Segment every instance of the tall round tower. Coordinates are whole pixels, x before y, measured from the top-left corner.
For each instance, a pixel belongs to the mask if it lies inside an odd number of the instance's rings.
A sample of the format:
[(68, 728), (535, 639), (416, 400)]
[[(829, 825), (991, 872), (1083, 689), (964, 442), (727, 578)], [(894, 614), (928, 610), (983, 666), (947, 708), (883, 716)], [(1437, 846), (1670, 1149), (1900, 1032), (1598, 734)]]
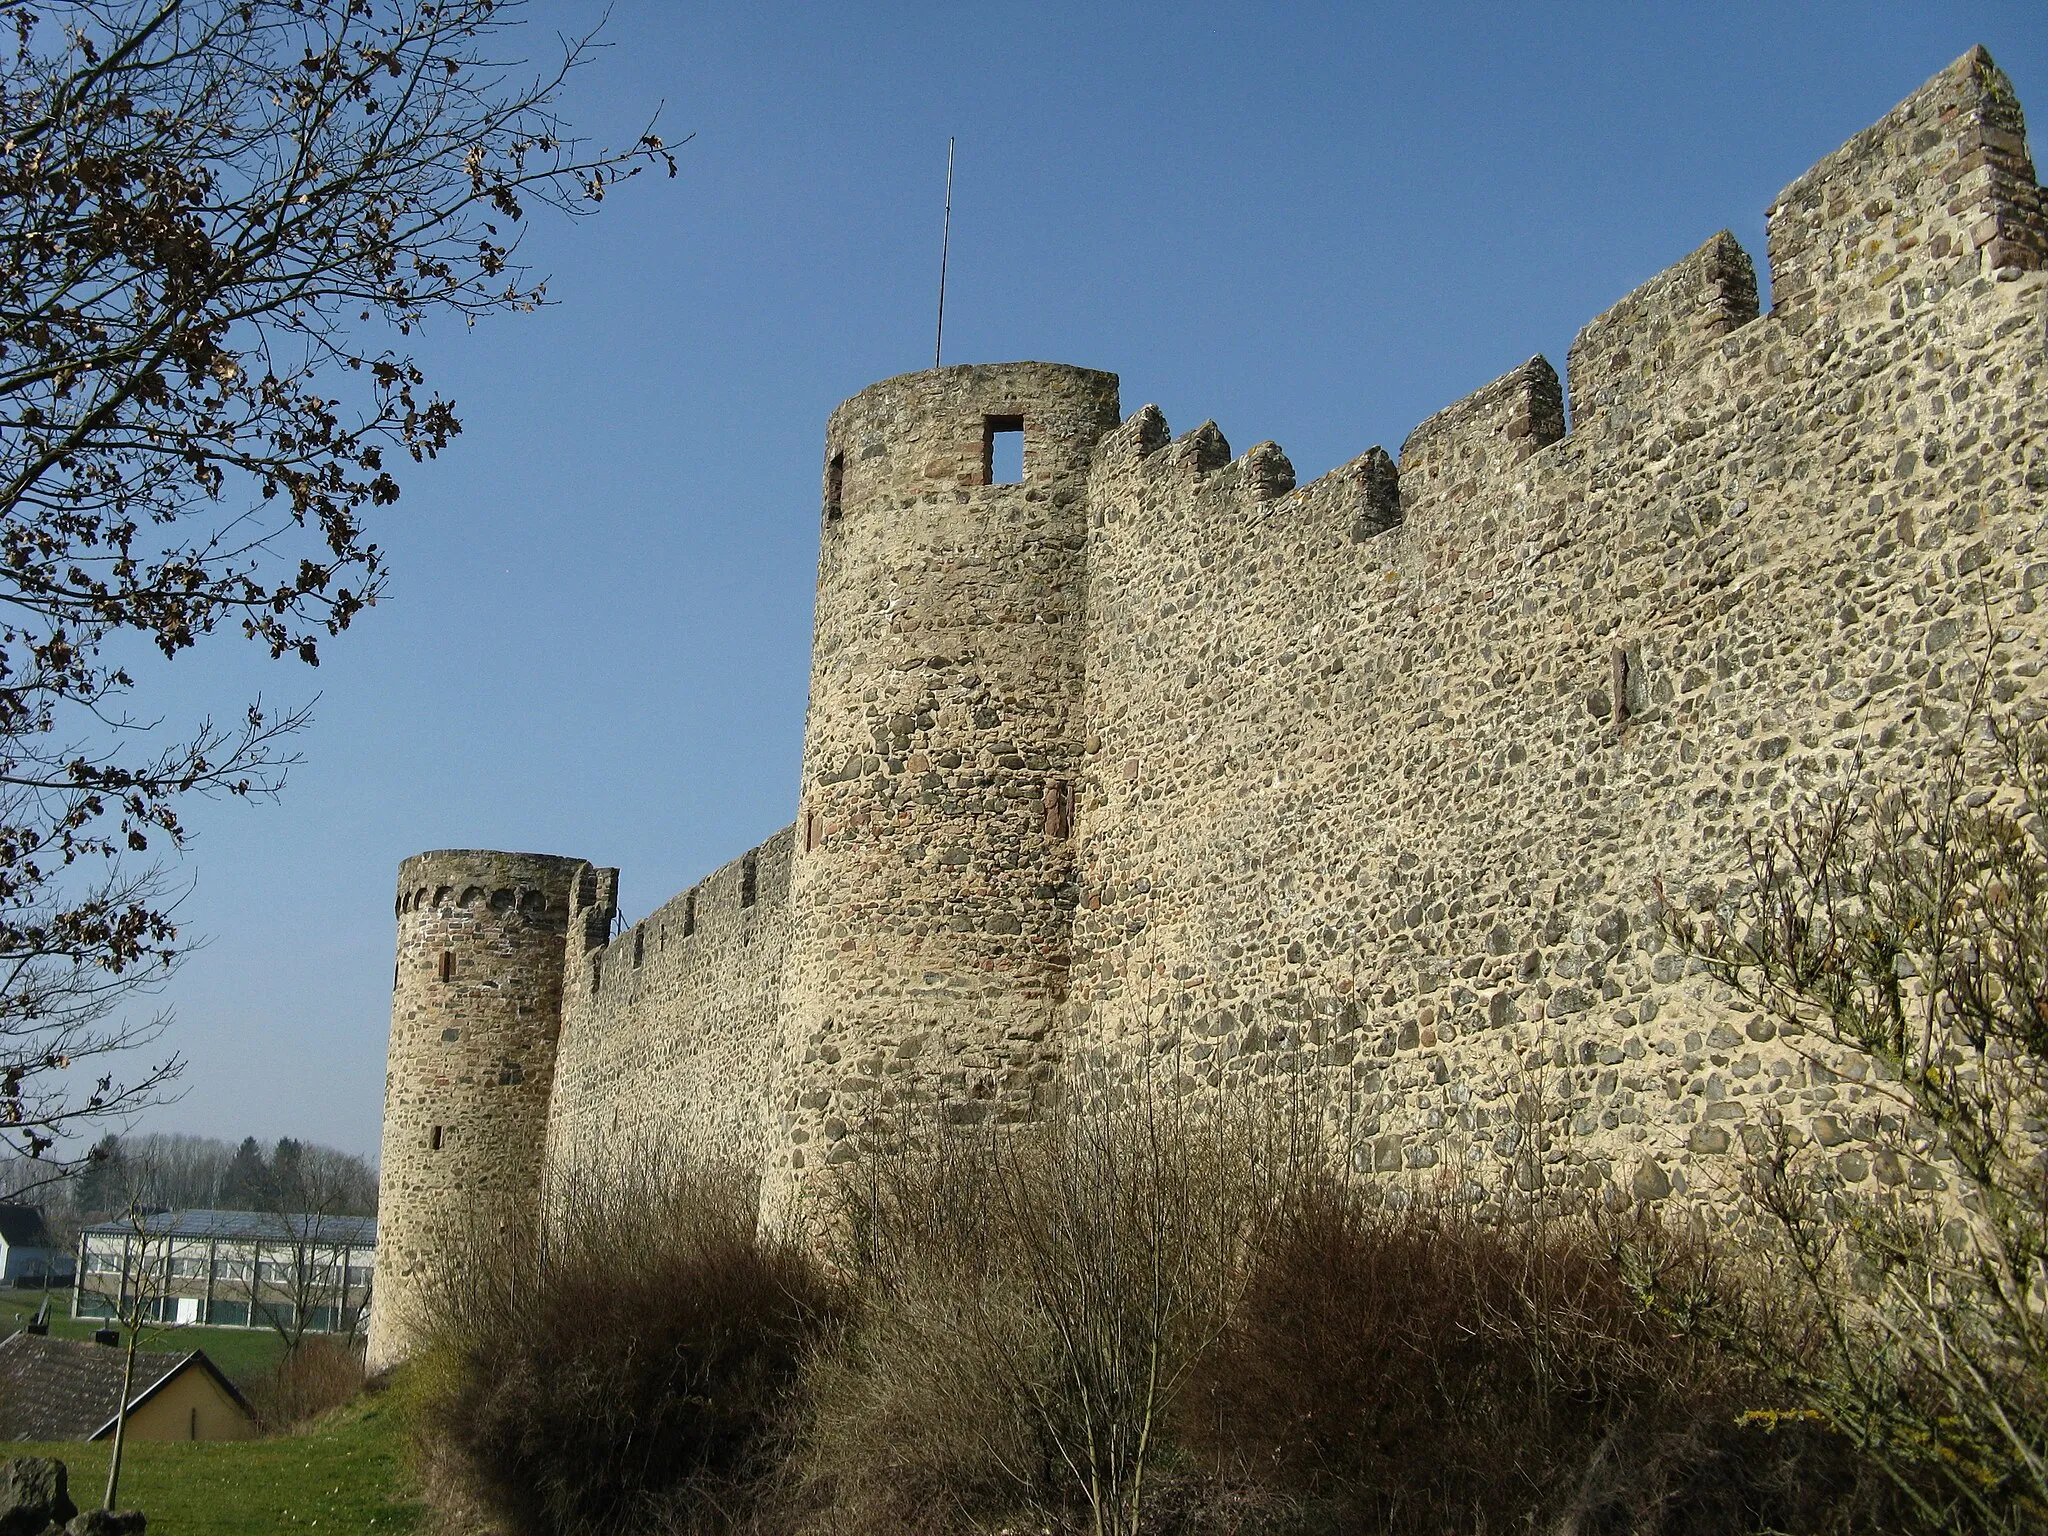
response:
[(784, 1053), (763, 1205), (771, 1220), (789, 1216), (796, 1191), (813, 1170), (852, 1156), (850, 1134), (912, 1101), (939, 1100), (953, 1120), (1028, 1118), (1048, 1092), (1058, 1049), (1050, 1031), (1068, 968), (1073, 893), (1072, 790), (1079, 751), (1087, 473), (1094, 444), (1119, 421), (1115, 375), (1043, 363), (945, 368), (884, 380), (841, 404), (827, 427), (821, 553), (784, 993)]
[(369, 1335), (372, 1367), (394, 1362), (408, 1350), (410, 1293), (445, 1236), (509, 1203), (537, 1209), (565, 969), (571, 931), (603, 941), (615, 900), (616, 874), (573, 858), (457, 849), (416, 855), (401, 864), (396, 911), (398, 932), (381, 1160), (378, 1244)]

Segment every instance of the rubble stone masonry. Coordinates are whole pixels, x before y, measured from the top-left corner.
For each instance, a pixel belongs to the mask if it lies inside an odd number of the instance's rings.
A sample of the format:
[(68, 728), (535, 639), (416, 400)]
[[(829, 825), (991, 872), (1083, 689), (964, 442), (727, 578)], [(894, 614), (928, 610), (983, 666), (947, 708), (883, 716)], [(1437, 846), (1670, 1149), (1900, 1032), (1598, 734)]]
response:
[[(1982, 670), (1996, 704), (2032, 708), (2048, 643), (2048, 223), (2010, 84), (1977, 49), (1786, 190), (1769, 210), (1770, 313), (1748, 255), (1724, 232), (1587, 325), (1558, 374), (1539, 358), (1306, 487), (1274, 443), (1236, 457), (1213, 422), (1175, 439), (1156, 408), (1119, 418), (1114, 376), (1042, 363), (943, 369), (873, 385), (828, 425), (811, 697), (795, 826), (607, 944), (609, 874), (562, 860), (487, 879), (428, 866), (516, 856), (435, 853), (404, 867), (386, 1143), (378, 1304), (440, 1210), (488, 1184), (538, 1192), (544, 1144), (555, 1167), (619, 1158), (642, 1135), (757, 1167), (772, 1220), (861, 1127), (914, 1100), (961, 1122), (1028, 1118), (1057, 1091), (1063, 1062), (1115, 1080), (1162, 1073), (1192, 1092), (1283, 1093), (1317, 1108), (1332, 1146), (1363, 1174), (1448, 1181), (1501, 1208), (1561, 1187), (1611, 1202), (1685, 1200), (1714, 1222), (1738, 1214), (1735, 1161), (1773, 1115), (1804, 1125), (1850, 1183), (1945, 1180), (1872, 1144), (1870, 1064), (1788, 1045), (1765, 1018), (1734, 1013), (1657, 933), (1655, 891), (1710, 905), (1740, 873), (1742, 837), (1808, 792), (1915, 772), (1962, 727)], [(488, 952), (496, 991), (437, 992), (433, 956)], [(1019, 429), (1023, 480), (991, 485), (991, 447)], [(435, 1165), (420, 1140), (433, 1123), (469, 1138)], [(509, 910), (458, 899), (467, 886), (516, 892)]]

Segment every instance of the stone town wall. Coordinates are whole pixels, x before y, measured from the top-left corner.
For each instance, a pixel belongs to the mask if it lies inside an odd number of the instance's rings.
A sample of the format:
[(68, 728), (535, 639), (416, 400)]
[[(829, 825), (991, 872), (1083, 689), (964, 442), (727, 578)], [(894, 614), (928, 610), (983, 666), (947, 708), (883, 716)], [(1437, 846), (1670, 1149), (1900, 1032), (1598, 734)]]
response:
[(788, 938), (788, 900), (793, 830), (786, 829), (681, 894), (586, 957), (567, 979), (546, 1149), (550, 1171), (614, 1167), (652, 1146), (692, 1158), (759, 1167), (764, 1157), (771, 1073), (780, 1048), (778, 1014)]
[[(1827, 785), (1914, 773), (1965, 720), (1982, 668), (1999, 705), (2034, 700), (2048, 642), (2048, 224), (2011, 87), (1978, 49), (1784, 191), (1767, 218), (1773, 310), (1761, 316), (1751, 260), (1725, 232), (1588, 324), (1570, 349), (1566, 381), (1537, 358), (1420, 425), (1394, 458), (1378, 448), (1303, 488), (1273, 443), (1236, 457), (1212, 422), (1175, 441), (1151, 406), (1119, 425), (1115, 376), (1042, 363), (947, 369), (885, 381), (843, 404), (829, 425), (811, 694), (796, 825), (755, 852), (756, 903), (741, 906), (742, 860), (607, 944), (611, 875), (577, 863), (573, 899), (554, 877), (428, 880), (408, 861), (405, 887), (546, 888), (545, 919), (487, 901), (401, 905), (379, 1276), (485, 1168), (420, 1154), (429, 1123), (461, 1125), (494, 1179), (529, 1187), (543, 1137), (555, 1162), (624, 1159), (644, 1136), (757, 1162), (772, 1218), (814, 1169), (844, 1157), (848, 1128), (914, 1100), (961, 1120), (1027, 1118), (1046, 1102), (1064, 1058), (1123, 1077), (1160, 1070), (1206, 1091), (1273, 1086), (1321, 1107), (1331, 1141), (1373, 1174), (1457, 1180), (1502, 1203), (1568, 1184), (1618, 1199), (1688, 1196), (1725, 1215), (1730, 1157), (1773, 1114), (1806, 1122), (1850, 1181), (1942, 1178), (1870, 1147), (1870, 1066), (1849, 1056), (1819, 1061), (1721, 1007), (1651, 921), (1655, 885), (1708, 904), (1738, 875), (1742, 833)], [(423, 957), (467, 944), (500, 968), (496, 991), (436, 991)], [(1022, 483), (989, 484), (990, 435), (1017, 426), (1026, 442)], [(545, 1113), (556, 1000), (564, 1026), (551, 1113)]]
[(1657, 877), (1705, 901), (1737, 871), (1741, 835), (1809, 791), (1861, 774), (1912, 777), (1936, 742), (1961, 725), (1986, 647), (1981, 603), (1991, 603), (1996, 697), (2035, 693), (2048, 630), (2032, 591), (2048, 574), (2048, 406), (2039, 203), (2005, 82), (1975, 53), (1786, 192), (1769, 216), (1777, 309), (1760, 319), (1748, 260), (1725, 233), (1586, 327), (1571, 352), (1569, 436), (1556, 377), (1540, 358), (1421, 425), (1392, 465), (1377, 451), (1301, 490), (1271, 444), (1233, 461), (1210, 424), (1171, 446), (1157, 413), (1140, 413), (1103, 444), (1091, 489), (1087, 762), (1068, 1045), (1131, 1067), (1145, 1053), (1198, 1084), (1301, 1083), (1361, 1170), (1432, 1170), (1506, 1197), (1564, 1183), (1650, 1197), (1725, 1189), (1726, 1156), (1773, 1111), (1812, 1124), (1851, 1183), (1911, 1172), (1872, 1154), (1864, 1063), (1819, 1064), (1773, 1037), (1770, 1024), (1702, 1007), (1703, 981), (1661, 945), (1651, 913)]

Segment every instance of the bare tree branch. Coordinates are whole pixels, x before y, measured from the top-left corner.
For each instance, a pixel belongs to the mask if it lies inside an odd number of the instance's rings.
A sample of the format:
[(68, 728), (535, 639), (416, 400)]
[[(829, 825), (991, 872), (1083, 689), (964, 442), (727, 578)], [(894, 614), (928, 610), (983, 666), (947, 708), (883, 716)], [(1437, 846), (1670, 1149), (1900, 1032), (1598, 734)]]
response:
[(0, 56), (0, 1141), (31, 1157), (51, 1156), (76, 1123), (145, 1105), (177, 1075), (176, 1059), (85, 1091), (55, 1087), (100, 1070), (91, 1062), (153, 1040), (163, 1026), (108, 1023), (132, 991), (161, 982), (185, 946), (160, 876), (124, 874), (124, 861), (181, 849), (187, 795), (270, 796), (282, 787), (306, 710), (250, 707), (237, 724), (176, 726), (130, 711), (136, 681), (117, 656), (140, 639), (170, 659), (223, 632), (309, 664), (379, 596), (388, 573), (369, 524), (401, 494), (392, 465), (435, 458), (462, 428), (403, 347), (427, 319), (531, 311), (546, 290), (517, 260), (528, 207), (586, 216), (618, 182), (674, 161), (651, 127), (618, 152), (574, 138), (556, 110), (562, 86), (594, 56), (592, 36), (562, 40), (558, 57), (538, 71), (507, 57), (517, 0), (0, 0), (11, 48)]

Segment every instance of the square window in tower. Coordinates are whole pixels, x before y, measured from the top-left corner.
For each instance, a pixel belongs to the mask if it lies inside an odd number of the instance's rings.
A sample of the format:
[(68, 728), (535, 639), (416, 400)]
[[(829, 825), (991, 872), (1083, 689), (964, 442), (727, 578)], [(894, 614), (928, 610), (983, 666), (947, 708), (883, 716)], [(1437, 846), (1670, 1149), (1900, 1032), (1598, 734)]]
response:
[(992, 415), (985, 417), (983, 455), (984, 483), (989, 485), (1022, 484), (1024, 477), (1024, 418), (1020, 415)]

